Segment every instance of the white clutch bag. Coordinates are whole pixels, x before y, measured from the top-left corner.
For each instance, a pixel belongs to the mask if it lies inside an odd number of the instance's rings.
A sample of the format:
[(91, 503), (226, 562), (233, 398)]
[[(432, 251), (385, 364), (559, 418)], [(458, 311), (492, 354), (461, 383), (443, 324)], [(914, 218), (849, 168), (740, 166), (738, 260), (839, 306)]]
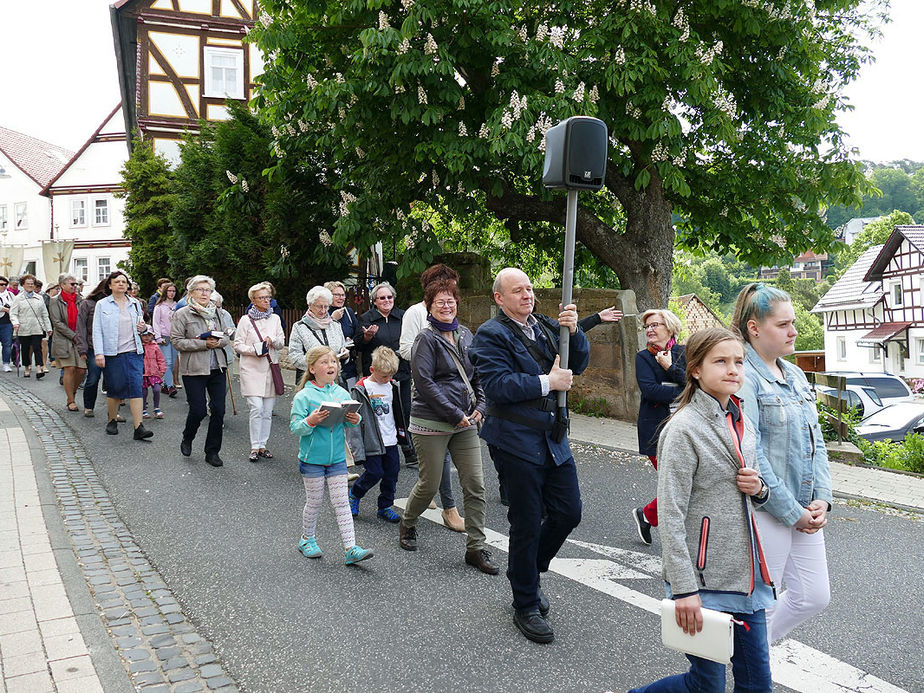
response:
[(703, 624), (702, 631), (692, 636), (682, 630), (677, 624), (675, 616), (675, 601), (665, 598), (661, 603), (661, 618), (662, 642), (665, 647), (702, 658), (728, 665), (734, 652), (733, 627), (733, 620), (730, 614), (702, 608)]

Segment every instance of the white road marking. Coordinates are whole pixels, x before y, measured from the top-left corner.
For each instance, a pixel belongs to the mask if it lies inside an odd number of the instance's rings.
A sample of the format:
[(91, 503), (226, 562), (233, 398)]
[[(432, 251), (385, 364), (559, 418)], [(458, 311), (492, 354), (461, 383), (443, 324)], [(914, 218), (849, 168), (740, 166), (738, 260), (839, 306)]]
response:
[[(909, 693), (903, 689), (795, 640), (786, 639), (771, 647), (770, 659), (773, 681), (800, 693)], [(614, 560), (554, 558), (551, 563), (550, 571), (656, 615), (660, 618), (660, 598), (654, 598), (616, 582), (622, 579), (648, 579), (650, 575), (640, 573), (635, 568), (657, 576), (661, 574), (660, 560), (649, 555), (623, 549), (569, 539), (570, 543), (613, 558), (619, 558), (633, 567), (622, 565)], [(508, 536), (485, 527), (488, 546), (508, 552)], [(421, 516), (437, 524), (444, 524), (439, 510), (427, 509)], [(396, 499), (395, 505), (403, 509), (408, 499)]]

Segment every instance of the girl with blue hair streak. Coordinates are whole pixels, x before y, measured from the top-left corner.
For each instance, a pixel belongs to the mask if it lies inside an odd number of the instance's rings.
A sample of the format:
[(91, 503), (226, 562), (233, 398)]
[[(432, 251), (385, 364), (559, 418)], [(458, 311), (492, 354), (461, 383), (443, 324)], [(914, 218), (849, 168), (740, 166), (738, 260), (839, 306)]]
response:
[(737, 298), (731, 325), (746, 341), (744, 384), (739, 394), (744, 414), (750, 419), (758, 433), (757, 455), (761, 474), (770, 491), (769, 498), (756, 515), (771, 576), (776, 584), (784, 587), (775, 606), (767, 611), (768, 641), (773, 642), (784, 637), (794, 628), (826, 607), (831, 599), (823, 529), (832, 506), (832, 485), (826, 449), (818, 419), (815, 397), (801, 369), (782, 358), (794, 353), (797, 334), (794, 311), (789, 295), (780, 289), (760, 283), (745, 286)]

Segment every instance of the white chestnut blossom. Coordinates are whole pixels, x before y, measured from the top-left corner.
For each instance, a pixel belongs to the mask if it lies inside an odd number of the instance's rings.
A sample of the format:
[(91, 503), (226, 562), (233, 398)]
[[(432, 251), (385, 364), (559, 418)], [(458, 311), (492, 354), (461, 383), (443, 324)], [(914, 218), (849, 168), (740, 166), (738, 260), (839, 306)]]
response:
[(264, 28), (267, 30), (272, 22), (272, 17), (265, 11), (261, 11), (259, 19)]
[(241, 177), (241, 188), (244, 193), (248, 193), (249, 191), (249, 185), (245, 178)]
[(672, 22), (673, 26), (681, 31), (681, 35), (678, 39), (682, 42), (686, 41), (689, 37), (690, 33), (690, 29), (689, 22), (682, 8), (679, 8)]
[(280, 134), (280, 133), (276, 125), (272, 125), (271, 130), (272, 133), (274, 137), (278, 138)]
[(464, 122), (460, 122), (459, 124), (458, 133), (460, 137), (466, 137), (467, 135), (467, 130), (466, 126)]
[(549, 42), (556, 48), (562, 49), (564, 45), (566, 27), (559, 26), (551, 27)]
[(378, 15), (378, 31), (384, 31), (390, 28), (390, 26), (387, 15), (384, 11), (380, 11)]
[(489, 137), (490, 133), (489, 129), (486, 123), (483, 123), (479, 130), (478, 136), (483, 139), (487, 139)]
[(565, 90), (564, 85), (560, 79), (556, 78), (555, 85), (555, 94), (563, 94)]
[(308, 126), (304, 121), (300, 120), (298, 120), (297, 124), (300, 132), (304, 133), (308, 131)]
[(311, 73), (308, 73), (306, 79), (306, 83), (309, 89), (314, 89), (318, 84), (318, 83)]
[(457, 107), (458, 110), (464, 110), (465, 108), (465, 99), (463, 95), (459, 100)]
[(428, 33), (426, 39), (424, 51), (426, 55), (433, 55), (437, 53), (438, 49), (437, 45), (432, 35), (433, 34)]
[(616, 51), (613, 58), (614, 62), (618, 65), (624, 65), (626, 61), (626, 58), (624, 50), (622, 46), (619, 46)]
[(413, 249), (415, 244), (414, 239), (409, 233), (403, 239), (405, 246), (408, 250)]
[(404, 10), (409, 10), (415, 4), (415, 0), (401, 0), (401, 4)]
[(325, 230), (320, 232), (318, 237), (321, 244), (325, 247), (330, 247), (333, 243), (332, 239), (329, 233)]
[(358, 158), (360, 159), (364, 159), (366, 155), (365, 151), (359, 147), (355, 147), (355, 152)]
[(572, 95), (572, 99), (576, 102), (580, 103), (584, 101), (585, 95), (585, 86), (584, 82), (580, 82), (577, 88)]
[(417, 90), (418, 100), (419, 104), (424, 105), (428, 103), (427, 99), (427, 95), (423, 87), (419, 85)]
[(408, 38), (404, 38), (401, 42), (396, 50), (398, 54), (405, 54), (409, 51), (410, 47), (410, 43)]
[(229, 170), (226, 170), (226, 175), (229, 180), (232, 184), (236, 184), (238, 181), (238, 177)]
[(528, 38), (527, 27), (524, 25), (520, 27), (517, 33), (517, 37), (518, 37), (520, 41), (525, 42)]
[(492, 66), (491, 75), (492, 78), (497, 77), (499, 74), (499, 65), (496, 61)]
[(547, 25), (543, 23), (538, 27), (537, 31), (536, 40), (540, 42), (544, 41), (548, 34), (548, 29)]

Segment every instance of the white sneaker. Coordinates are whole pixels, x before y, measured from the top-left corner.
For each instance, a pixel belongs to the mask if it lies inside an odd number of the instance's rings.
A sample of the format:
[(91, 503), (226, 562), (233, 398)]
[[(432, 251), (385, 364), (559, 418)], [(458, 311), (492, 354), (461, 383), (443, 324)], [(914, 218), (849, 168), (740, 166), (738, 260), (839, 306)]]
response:
[(12, 372), (12, 368), (9, 363), (4, 363), (3, 367), (3, 371), (6, 372)]

